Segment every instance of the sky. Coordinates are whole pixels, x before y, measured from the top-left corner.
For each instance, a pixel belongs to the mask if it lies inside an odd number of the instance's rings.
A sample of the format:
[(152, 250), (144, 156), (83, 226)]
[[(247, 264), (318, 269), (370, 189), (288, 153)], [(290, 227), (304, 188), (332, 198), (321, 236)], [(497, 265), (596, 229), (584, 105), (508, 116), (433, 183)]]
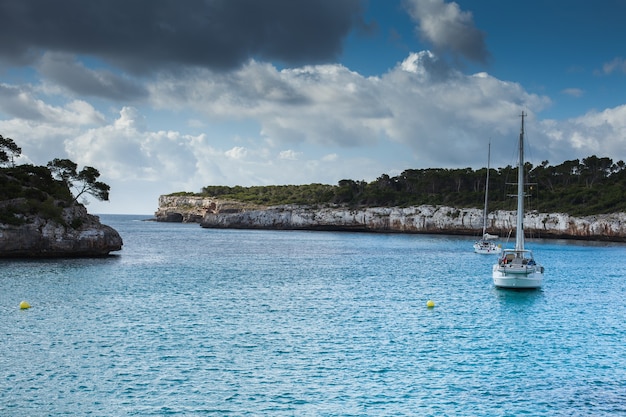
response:
[(524, 2), (493, 0), (141, 0), (0, 0), (0, 135), (13, 139), (23, 150), (17, 162), (43, 165), (56, 158), (69, 158), (79, 165), (98, 168), (100, 180), (111, 186), (109, 201), (86, 200), (88, 211), (93, 214), (153, 214), (158, 208), (158, 196), (181, 191), (200, 192), (205, 185), (249, 186), (323, 183), (333, 185), (344, 179), (371, 182), (384, 174), (395, 176), (407, 169), (485, 167), (490, 143), (492, 168), (514, 165), (521, 112), (526, 113), (527, 160), (535, 165), (547, 160), (551, 165), (592, 156), (626, 160), (626, 0), (528, 0)]

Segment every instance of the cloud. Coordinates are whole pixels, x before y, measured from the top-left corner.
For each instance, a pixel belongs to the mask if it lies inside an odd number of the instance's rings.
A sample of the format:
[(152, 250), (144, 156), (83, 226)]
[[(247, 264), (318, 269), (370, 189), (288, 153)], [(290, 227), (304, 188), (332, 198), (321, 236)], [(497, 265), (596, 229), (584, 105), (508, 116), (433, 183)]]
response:
[[(94, 115), (93, 107), (70, 113), (71, 105), (61, 108), (51, 106), (43, 119), (46, 126), (57, 116), (75, 128), (65, 139), (65, 152), (118, 178), (129, 176), (146, 179), (198, 177), (201, 164), (220, 168), (215, 173), (229, 172), (223, 161), (229, 161), (230, 166), (252, 166), (264, 173), (272, 164), (294, 162), (317, 164), (345, 162), (346, 155), (359, 158), (366, 153), (390, 162), (400, 156), (407, 167), (461, 167), (484, 162), (484, 141), (495, 136), (513, 136), (518, 127), (517, 115), (523, 108), (538, 112), (549, 104), (548, 98), (527, 93), (519, 84), (498, 80), (484, 73), (468, 76), (453, 69), (430, 51), (412, 54), (381, 77), (365, 77), (340, 65), (306, 66), (280, 70), (271, 65), (252, 61), (229, 74), (203, 69), (188, 70), (183, 73), (162, 75), (147, 81), (144, 89), (150, 93), (145, 102), (157, 109), (167, 109), (184, 115), (183, 127), (190, 118), (206, 121), (200, 135), (190, 135), (177, 131), (151, 131), (143, 119), (143, 109), (124, 107), (113, 121), (102, 123), (102, 115), (92, 121), (100, 124), (80, 126), (69, 119)], [(253, 127), (244, 133), (241, 129), (221, 132), (217, 127), (222, 123)], [(249, 174), (245, 180), (271, 181), (270, 174)], [(44, 103), (32, 90), (27, 108), (38, 99), (46, 110)], [(9, 130), (4, 132), (19, 141), (20, 137)], [(381, 165), (371, 163), (371, 158), (368, 163), (372, 170)], [(460, 147), (464, 152), (449, 152)]]
[(46, 111), (45, 110), (46, 105), (40, 100), (36, 99), (33, 95), (31, 86), (18, 87), (5, 84), (0, 84), (0, 110), (7, 115), (13, 117), (30, 120), (44, 120)]
[(247, 151), (244, 147), (238, 146), (231, 149), (230, 149), (224, 153), (228, 157), (236, 160), (243, 159), (247, 156)]
[(430, 43), (439, 51), (448, 52), (472, 61), (485, 64), (488, 60), (489, 54), (484, 40), (485, 34), (474, 26), (472, 13), (462, 11), (456, 2), (447, 3), (443, 0), (405, 0), (406, 8), (411, 16), (418, 24), (418, 32), (423, 39)]
[(45, 53), (37, 65), (39, 72), (46, 80), (54, 82), (57, 86), (61, 86), (67, 89), (73, 94), (90, 97), (97, 97), (120, 101), (133, 102), (147, 97), (147, 92), (138, 81), (134, 81), (125, 76), (117, 75), (110, 71), (102, 70), (93, 70), (86, 67), (72, 56), (65, 53)]
[(119, 179), (139, 179), (151, 181), (163, 178), (174, 180), (188, 176), (194, 173), (188, 162), (193, 153), (189, 151), (189, 144), (193, 142), (194, 137), (169, 131), (162, 131), (152, 132), (146, 131), (142, 115), (133, 107), (123, 107), (119, 113), (119, 117), (104, 126), (86, 130), (81, 134), (65, 139), (64, 144), (66, 154), (80, 165), (88, 165), (96, 167), (110, 178)]
[(14, 117), (22, 120), (40, 123), (48, 123), (58, 125), (77, 126), (84, 125), (99, 124), (103, 122), (104, 118), (92, 105), (83, 100), (72, 100), (60, 106), (47, 103), (40, 96), (43, 92), (29, 85), (15, 86), (4, 84), (0, 84), (0, 111), (10, 117)]
[(284, 150), (286, 151), (281, 151), (278, 156), (280, 158), (278, 159), (298, 160), (299, 158), (302, 154), (301, 152), (296, 152), (292, 150)]
[(306, 143), (326, 145), (358, 146), (364, 141), (376, 141), (377, 134), (372, 128), (370, 121), (385, 114), (386, 109), (377, 96), (376, 88), (369, 90), (375, 83), (340, 65), (309, 66), (279, 71), (273, 66), (252, 61), (240, 69), (229, 74), (216, 74), (206, 70), (189, 71), (185, 77), (173, 77), (161, 78), (149, 87), (155, 104), (158, 108), (192, 109), (210, 120), (223, 119), (253, 119), (262, 124), (261, 135), (267, 141), (285, 144)]
[(78, 135), (85, 129), (94, 126), (100, 126), (105, 123), (105, 117), (90, 104), (82, 100), (73, 100), (60, 105), (47, 103), (37, 95), (38, 90), (27, 87), (8, 87), (0, 84), (0, 110), (9, 117), (4, 120), (0, 120), (0, 131), (5, 135), (13, 138), (23, 149), (24, 158), (20, 162), (24, 163), (45, 164), (63, 152), (63, 143), (66, 138)]
[(562, 154), (554, 162), (559, 163), (565, 160), (585, 157), (593, 155), (601, 157), (608, 156), (617, 159), (626, 159), (623, 149), (623, 139), (626, 135), (626, 104), (599, 112), (593, 111), (579, 117), (560, 122), (550, 121), (544, 121), (541, 126), (547, 139), (545, 144), (549, 146), (553, 156), (559, 155), (559, 149)]
[(0, 0), (0, 15), (4, 18), (0, 29), (0, 55), (16, 64), (24, 64), (38, 58), (40, 51), (48, 51), (98, 57), (106, 62), (136, 73), (147, 73), (162, 69), (176, 69), (180, 66), (192, 66), (223, 70), (235, 68), (252, 57), (293, 65), (297, 64), (327, 62), (337, 57), (342, 50), (342, 41), (352, 29), (367, 26), (362, 19), (363, 7), (362, 0), (289, 0), (209, 0), (134, 0), (129, 2), (124, 0), (91, 1), (75, 0), (40, 1), (36, 0)]
[(567, 88), (561, 91), (561, 92), (566, 95), (568, 95), (572, 97), (577, 97), (575, 98), (581, 97), (584, 93), (584, 91), (580, 89), (576, 88)]
[(626, 61), (620, 57), (615, 57), (612, 61), (605, 63), (600, 71), (596, 71), (596, 74), (601, 75), (609, 75), (615, 72), (620, 72), (626, 74)]
[(167, 77), (149, 86), (152, 100), (160, 106), (201, 113), (207, 120), (252, 120), (260, 126), (257, 136), (246, 139), (250, 146), (264, 145), (300, 152), (300, 148), (315, 146), (337, 153), (361, 149), (372, 149), (390, 142), (408, 147), (419, 160), (439, 165), (467, 165), (468, 153), (449, 153), (450, 147), (442, 147), (441, 143), (468, 148), (484, 159), (481, 147), (486, 138), (513, 132), (517, 129), (517, 116), (522, 109), (529, 108), (537, 112), (549, 105), (548, 98), (527, 93), (519, 84), (498, 80), (484, 73), (467, 76), (452, 68), (431, 52), (413, 53), (382, 77), (365, 77), (340, 65), (321, 65), (279, 70), (273, 66), (252, 61), (240, 69), (228, 75), (214, 74), (207, 70), (188, 72), (184, 78)]

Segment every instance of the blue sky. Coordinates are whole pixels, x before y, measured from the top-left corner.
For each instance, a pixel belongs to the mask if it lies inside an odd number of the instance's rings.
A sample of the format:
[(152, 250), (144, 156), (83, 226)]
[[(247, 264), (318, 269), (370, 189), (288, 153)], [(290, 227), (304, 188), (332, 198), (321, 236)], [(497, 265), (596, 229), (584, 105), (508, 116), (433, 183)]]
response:
[(152, 214), (158, 206), (158, 195), (179, 191), (200, 191), (204, 185), (269, 185), (322, 183), (335, 184), (342, 179), (373, 181), (382, 174), (397, 175), (408, 168), (478, 168), (486, 166), (487, 143), (491, 141), (492, 168), (513, 164), (520, 112), (526, 112), (530, 162), (537, 164), (546, 159), (552, 164), (593, 155), (626, 160), (626, 24), (626, 0), (581, 1), (409, 0), (289, 0), (190, 0), (76, 1), (0, 0), (0, 13), (7, 18), (0, 29), (0, 134), (14, 139), (24, 152), (19, 162), (42, 164), (59, 157), (97, 168), (111, 188), (110, 202), (89, 201), (89, 212)]

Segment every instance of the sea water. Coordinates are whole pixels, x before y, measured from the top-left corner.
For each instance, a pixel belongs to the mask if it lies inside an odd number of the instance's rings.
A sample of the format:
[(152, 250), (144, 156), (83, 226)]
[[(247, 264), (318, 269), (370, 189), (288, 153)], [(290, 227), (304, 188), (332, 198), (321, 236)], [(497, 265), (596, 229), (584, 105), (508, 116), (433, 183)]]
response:
[[(101, 220), (117, 229), (125, 240), (123, 250), (113, 256), (95, 259), (38, 260), (0, 260), (0, 416), (128, 416), (204, 415), (245, 416), (593, 416), (626, 415), (626, 245), (558, 241), (527, 241), (546, 270), (543, 288), (532, 292), (495, 289), (490, 275), (495, 256), (473, 254), (471, 238), (450, 236), (286, 231), (214, 230), (194, 225), (141, 221), (149, 216), (101, 216)], [(19, 309), (22, 299), (30, 303), (31, 309)], [(427, 300), (434, 300), (435, 308), (426, 308)]]

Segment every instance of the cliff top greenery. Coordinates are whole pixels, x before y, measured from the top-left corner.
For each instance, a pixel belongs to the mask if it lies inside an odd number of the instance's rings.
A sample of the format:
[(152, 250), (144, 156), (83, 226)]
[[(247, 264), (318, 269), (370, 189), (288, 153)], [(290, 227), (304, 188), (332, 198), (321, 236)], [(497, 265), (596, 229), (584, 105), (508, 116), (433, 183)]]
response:
[[(394, 177), (384, 174), (371, 183), (346, 179), (339, 181), (337, 185), (312, 184), (306, 185), (243, 186), (205, 186), (200, 193), (175, 193), (171, 195), (192, 195), (235, 200), (252, 204), (267, 205), (297, 204), (308, 205), (342, 205), (356, 208), (365, 207), (402, 207), (427, 204), (432, 205), (444, 205), (459, 208), (482, 208), (484, 204), (487, 169), (474, 170), (470, 168), (448, 169), (409, 169)], [(524, 169), (528, 184), (526, 209), (544, 212), (558, 212), (578, 216), (601, 214), (626, 211), (626, 166), (622, 160), (615, 163), (608, 157), (591, 157), (567, 161), (552, 167), (547, 160), (536, 166), (526, 162)], [(515, 199), (510, 196), (516, 194), (517, 167), (508, 166), (489, 170), (489, 210), (515, 210)]]
[(24, 224), (29, 216), (37, 216), (63, 223), (61, 216), (62, 209), (77, 203), (79, 198), (88, 194), (100, 200), (108, 201), (110, 186), (97, 180), (100, 175), (95, 168), (87, 166), (77, 172), (77, 164), (68, 159), (55, 159), (44, 166), (36, 166), (28, 164), (16, 166), (12, 161), (21, 155), (21, 149), (13, 140), (0, 135), (0, 223), (16, 225)]

